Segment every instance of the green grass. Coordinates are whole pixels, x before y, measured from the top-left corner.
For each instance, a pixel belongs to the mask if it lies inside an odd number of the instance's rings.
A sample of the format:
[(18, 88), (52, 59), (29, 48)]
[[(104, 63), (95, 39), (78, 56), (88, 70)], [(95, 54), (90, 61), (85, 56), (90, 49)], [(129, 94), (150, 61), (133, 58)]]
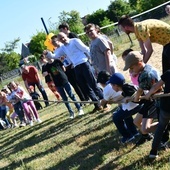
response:
[(5, 169), (30, 170), (46, 170), (44, 169), (53, 170), (90, 170), (94, 169), (107, 170), (123, 169), (127, 170), (146, 169), (161, 169), (165, 170), (170, 168), (169, 155), (169, 151), (162, 151), (157, 161), (151, 162), (148, 160), (148, 156), (151, 145), (150, 141), (135, 149), (133, 144), (129, 145), (124, 145), (120, 144), (120, 136), (116, 129), (115, 125), (112, 122), (112, 113), (116, 105), (112, 105), (112, 111), (104, 113), (96, 113), (90, 114), (89, 112), (94, 108), (91, 105), (84, 107), (85, 115), (81, 117), (76, 116), (75, 119), (71, 120), (63, 104), (54, 104), (47, 108), (46, 108), (40, 112), (40, 116), (43, 121), (41, 124), (36, 124), (32, 127), (27, 126), (22, 128), (8, 129), (9, 130), (0, 131), (1, 138), (0, 139), (0, 169), (7, 170)]

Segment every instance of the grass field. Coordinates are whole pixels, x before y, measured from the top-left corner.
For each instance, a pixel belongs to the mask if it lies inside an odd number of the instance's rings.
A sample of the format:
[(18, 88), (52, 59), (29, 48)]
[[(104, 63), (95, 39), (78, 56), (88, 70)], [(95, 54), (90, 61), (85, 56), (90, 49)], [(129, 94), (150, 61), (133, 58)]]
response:
[(159, 169), (166, 170), (170, 169), (169, 155), (169, 151), (161, 151), (159, 159), (152, 162), (148, 161), (148, 156), (151, 145), (150, 141), (137, 148), (134, 147), (134, 144), (126, 145), (122, 145), (120, 142), (120, 136), (112, 122), (112, 113), (116, 105), (112, 105), (112, 111), (104, 113), (96, 113), (90, 114), (89, 112), (92, 110), (93, 106), (89, 105), (84, 108), (85, 114), (81, 117), (75, 116), (77, 117), (71, 121), (68, 117), (68, 113), (63, 104), (57, 104), (55, 103), (40, 112), (40, 116), (43, 121), (40, 125), (35, 123), (33, 127), (28, 126), (21, 128), (10, 129), (0, 132), (1, 137), (0, 140), (0, 169), (7, 170), (5, 169), (14, 170), (12, 169), (21, 170), (94, 170), (92, 169), (101, 170), (118, 170), (122, 169), (127, 170), (145, 169), (152, 170)]
[[(76, 116), (74, 120), (69, 120), (69, 116), (64, 104), (54, 103), (40, 111), (40, 118), (44, 121), (40, 124), (35, 124), (31, 127), (27, 126), (22, 128), (17, 128), (0, 131), (0, 169), (5, 170), (170, 170), (170, 154), (169, 150), (165, 151), (160, 151), (158, 160), (151, 161), (147, 158), (151, 147), (151, 141), (144, 144), (139, 147), (135, 148), (134, 143), (127, 145), (122, 145), (120, 142), (120, 136), (115, 126), (112, 121), (112, 112), (116, 109), (116, 105), (112, 105), (112, 110), (108, 112), (101, 112), (90, 114), (93, 108), (93, 105), (88, 105), (84, 107), (85, 115), (81, 116), (82, 117)], [(116, 53), (119, 57), (123, 50), (130, 47), (130, 43), (126, 42), (115, 45), (116, 49)], [(51, 100), (55, 100), (51, 92), (47, 90)], [(137, 50), (140, 47), (136, 44), (132, 47)], [(73, 104), (71, 105), (75, 108)]]

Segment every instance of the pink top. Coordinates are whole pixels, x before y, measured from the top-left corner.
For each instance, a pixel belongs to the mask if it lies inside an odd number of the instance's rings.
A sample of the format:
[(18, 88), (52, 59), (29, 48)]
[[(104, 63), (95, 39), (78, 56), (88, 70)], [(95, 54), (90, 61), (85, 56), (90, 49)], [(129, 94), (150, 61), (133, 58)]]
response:
[(139, 85), (138, 80), (138, 76), (140, 75), (135, 75), (135, 76), (131, 74), (130, 73), (131, 80), (133, 84), (138, 86)]

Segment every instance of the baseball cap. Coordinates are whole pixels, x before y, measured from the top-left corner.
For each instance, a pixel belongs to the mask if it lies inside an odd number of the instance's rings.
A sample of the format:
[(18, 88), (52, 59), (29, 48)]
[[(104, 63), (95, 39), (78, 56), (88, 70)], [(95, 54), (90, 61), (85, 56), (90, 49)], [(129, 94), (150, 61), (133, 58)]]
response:
[(143, 61), (143, 55), (138, 51), (132, 51), (126, 56), (125, 61), (125, 66), (123, 70), (124, 71), (128, 70), (130, 67), (136, 64), (141, 61)]
[(104, 83), (105, 84), (108, 80), (109, 82), (109, 80), (111, 76), (107, 71), (100, 71), (98, 74), (97, 79), (97, 83)]
[(145, 71), (141, 72), (141, 73), (138, 78), (139, 86), (141, 89), (146, 90), (150, 90), (153, 84), (153, 81), (156, 81), (156, 79), (153, 73), (154, 72), (149, 71), (151, 72)]
[(114, 73), (111, 77), (109, 81), (109, 83), (119, 85), (123, 85), (125, 83), (125, 79), (123, 75), (120, 73)]

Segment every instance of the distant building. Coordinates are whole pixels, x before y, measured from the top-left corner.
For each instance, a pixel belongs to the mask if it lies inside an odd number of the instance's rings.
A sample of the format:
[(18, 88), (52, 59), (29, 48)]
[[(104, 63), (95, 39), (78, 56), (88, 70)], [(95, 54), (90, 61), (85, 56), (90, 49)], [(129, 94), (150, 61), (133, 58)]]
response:
[(28, 48), (29, 44), (30, 43), (24, 44), (22, 43), (21, 55), (22, 59), (23, 59), (29, 56), (30, 55), (31, 55), (30, 51), (29, 50), (29, 46)]

